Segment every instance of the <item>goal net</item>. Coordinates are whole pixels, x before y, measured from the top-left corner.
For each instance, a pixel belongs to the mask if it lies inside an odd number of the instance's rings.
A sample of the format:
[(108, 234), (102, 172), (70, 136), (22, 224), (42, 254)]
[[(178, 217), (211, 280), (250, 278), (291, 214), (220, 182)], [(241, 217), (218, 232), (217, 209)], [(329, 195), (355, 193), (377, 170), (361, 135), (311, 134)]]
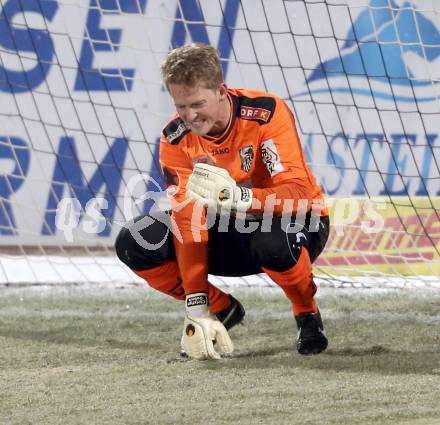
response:
[[(285, 99), (295, 116), (307, 159), (324, 190), (332, 217), (331, 235), (325, 252), (314, 266), (318, 282), (329, 285), (366, 286), (438, 286), (440, 235), (439, 215), (440, 177), (440, 2), (432, 0), (168, 0), (0, 0), (0, 284), (103, 282), (134, 282), (137, 278), (114, 257), (113, 241), (126, 220), (164, 205), (163, 181), (158, 162), (158, 137), (163, 126), (175, 109), (160, 80), (160, 64), (170, 49), (191, 42), (207, 42), (219, 48), (227, 84), (242, 86), (270, 91)], [(220, 283), (234, 285), (272, 285), (264, 275), (237, 279), (216, 279)]]

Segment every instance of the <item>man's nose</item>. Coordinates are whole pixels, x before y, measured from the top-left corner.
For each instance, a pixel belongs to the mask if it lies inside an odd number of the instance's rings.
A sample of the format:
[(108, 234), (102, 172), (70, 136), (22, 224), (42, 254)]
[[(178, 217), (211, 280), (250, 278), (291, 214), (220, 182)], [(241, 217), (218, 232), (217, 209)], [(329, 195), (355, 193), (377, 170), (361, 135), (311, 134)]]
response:
[(188, 108), (185, 112), (185, 120), (190, 122), (196, 118), (197, 114), (195, 110), (191, 108)]

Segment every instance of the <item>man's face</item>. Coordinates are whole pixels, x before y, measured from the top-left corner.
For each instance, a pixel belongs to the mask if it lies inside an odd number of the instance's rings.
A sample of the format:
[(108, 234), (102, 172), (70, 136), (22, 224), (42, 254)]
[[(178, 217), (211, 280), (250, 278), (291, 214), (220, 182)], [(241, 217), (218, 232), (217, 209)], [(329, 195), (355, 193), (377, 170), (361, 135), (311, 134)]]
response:
[(169, 84), (169, 91), (178, 113), (188, 128), (199, 136), (203, 136), (211, 132), (220, 132), (227, 126), (229, 119), (229, 103), (227, 99), (227, 89), (225, 84), (221, 84), (217, 89), (207, 89), (200, 83), (194, 86), (190, 86), (174, 84)]

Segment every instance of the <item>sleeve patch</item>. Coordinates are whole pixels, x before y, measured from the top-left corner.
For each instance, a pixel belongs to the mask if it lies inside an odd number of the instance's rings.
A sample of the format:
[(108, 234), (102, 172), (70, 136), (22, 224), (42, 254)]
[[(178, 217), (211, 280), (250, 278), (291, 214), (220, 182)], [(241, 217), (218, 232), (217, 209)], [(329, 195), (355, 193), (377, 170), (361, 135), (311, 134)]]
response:
[(174, 145), (179, 143), (182, 137), (190, 131), (185, 125), (183, 121), (179, 117), (169, 123), (163, 130), (163, 134), (170, 144)]
[(241, 119), (257, 121), (260, 125), (267, 124), (272, 118), (275, 108), (276, 103), (274, 98), (270, 97), (264, 97), (250, 98), (243, 96), (239, 100), (240, 104), (238, 110), (238, 114)]
[(270, 139), (265, 141), (261, 145), (262, 159), (269, 173), (272, 177), (285, 170), (281, 162), (280, 156), (276, 147), (272, 139)]
[(253, 119), (262, 121), (265, 123), (267, 123), (271, 114), (271, 111), (265, 109), (246, 106), (242, 106), (240, 110), (240, 115), (242, 119)]

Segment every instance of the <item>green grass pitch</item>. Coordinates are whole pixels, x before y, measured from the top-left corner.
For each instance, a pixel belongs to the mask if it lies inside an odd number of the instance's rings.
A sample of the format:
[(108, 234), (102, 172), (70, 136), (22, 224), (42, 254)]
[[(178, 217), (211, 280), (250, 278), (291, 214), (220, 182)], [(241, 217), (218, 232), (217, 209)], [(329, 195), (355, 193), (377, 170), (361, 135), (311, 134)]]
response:
[(143, 287), (114, 288), (68, 287), (42, 289), (28, 288), (0, 288), (0, 424), (154, 424), (260, 424), (409, 425), (440, 424), (440, 290), (398, 290), (386, 292), (374, 292), (367, 290), (341, 290), (321, 288), (319, 300), (329, 341), (329, 350), (318, 356), (304, 357), (297, 354), (295, 348), (296, 329), (286, 298), (276, 289), (263, 291), (247, 288), (233, 291), (247, 309), (245, 324), (230, 331), (236, 348), (233, 356), (219, 361), (181, 361), (178, 356), (184, 305)]

